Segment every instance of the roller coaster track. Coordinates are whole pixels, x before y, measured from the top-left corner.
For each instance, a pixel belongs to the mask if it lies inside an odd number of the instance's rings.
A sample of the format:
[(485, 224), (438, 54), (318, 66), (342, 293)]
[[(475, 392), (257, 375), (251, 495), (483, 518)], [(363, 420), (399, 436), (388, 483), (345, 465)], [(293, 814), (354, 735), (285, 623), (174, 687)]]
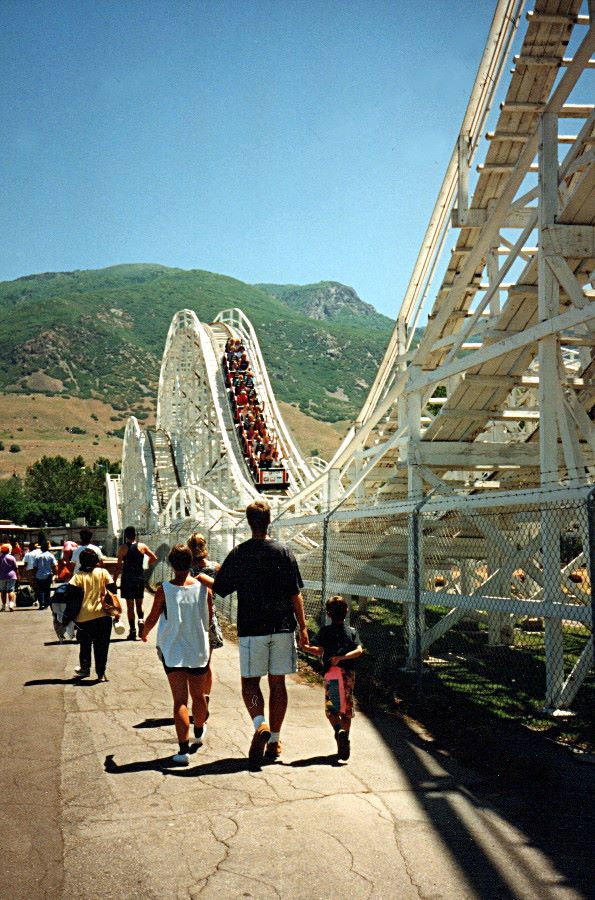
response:
[[(232, 418), (220, 364), (227, 336), (239, 336), (247, 346), (269, 423), (288, 467), (291, 486), (275, 505), (282, 518), (323, 510), (336, 502), (358, 507), (422, 496), (428, 489), (465, 494), (527, 486), (535, 489), (563, 478), (573, 484), (589, 483), (595, 474), (593, 333), (595, 318), (593, 275), (595, 263), (595, 122), (593, 106), (568, 102), (573, 91), (593, 80), (595, 33), (590, 17), (580, 14), (581, 0), (539, 0), (525, 17), (526, 28), (492, 131), (483, 136), (521, 19), (522, 0), (499, 0), (464, 119), (383, 361), (360, 414), (327, 469), (302, 458), (279, 411), (254, 329), (240, 309), (221, 312), (213, 324), (203, 324), (187, 309), (177, 314), (169, 330), (160, 374), (156, 430), (146, 433), (133, 418), (126, 427), (121, 508), (124, 517), (155, 523), (188, 510), (192, 497), (206, 491), (232, 512), (257, 495)], [(473, 168), (480, 149), (485, 149), (484, 162)], [(570, 43), (577, 46), (571, 59), (564, 56)], [(417, 347), (418, 326), (428, 319)], [(565, 122), (578, 126), (563, 133)]]
[(202, 324), (191, 310), (183, 310), (176, 314), (169, 329), (160, 373), (156, 428), (143, 430), (134, 416), (129, 421), (125, 430), (121, 483), (120, 520), (135, 523), (142, 532), (169, 528), (176, 522), (187, 519), (201, 520), (207, 508), (215, 514), (225, 512), (233, 519), (246, 504), (260, 495), (244, 456), (223, 375), (222, 360), (227, 339), (235, 336), (242, 341), (248, 353), (258, 396), (263, 403), (268, 432), (278, 447), (289, 474), (287, 497), (300, 492), (315, 478), (322, 466), (319, 460), (313, 469), (303, 458), (283, 420), (273, 393), (257, 338), (251, 323), (239, 309), (221, 312), (214, 323)]
[[(464, 119), (382, 362), (362, 410), (330, 463), (304, 459), (282, 420), (253, 326), (239, 309), (222, 311), (211, 324), (201, 323), (190, 309), (176, 313), (168, 334), (160, 373), (156, 429), (143, 429), (133, 417), (125, 432), (121, 483), (108, 478), (109, 522), (113, 535), (128, 523), (169, 543), (195, 526), (208, 530), (216, 559), (239, 538), (245, 504), (260, 496), (243, 455), (220, 364), (227, 337), (240, 337), (247, 349), (270, 432), (281, 450), (290, 478), (286, 493), (272, 497), (274, 525), (296, 550), (308, 586), (323, 596), (329, 587), (357, 596), (389, 597), (407, 606), (410, 659), (460, 620), (466, 608), (488, 611), (491, 637), (501, 640), (507, 615), (524, 614), (545, 603), (546, 701), (552, 708), (571, 701), (593, 659), (590, 642), (566, 679), (561, 648), (563, 617), (586, 623), (588, 595), (572, 584), (560, 559), (561, 523), (546, 509), (551, 490), (570, 503), (586, 496), (595, 481), (595, 115), (593, 105), (583, 101), (594, 97), (595, 3), (581, 15), (581, 0), (538, 0), (523, 17), (523, 0), (499, 0)], [(445, 603), (453, 608), (413, 646), (410, 596), (416, 588), (412, 563), (417, 511), (424, 504), (430, 518), (425, 530), (436, 539), (435, 566), (451, 572)], [(502, 514), (502, 509), (515, 509), (521, 498), (532, 505), (530, 541), (518, 543), (516, 513)], [(584, 548), (571, 564), (588, 565), (592, 551), (584, 520), (573, 518)], [(520, 566), (531, 590), (519, 600), (515, 571)], [(466, 587), (468, 563), (481, 583), (475, 591)], [(514, 40), (518, 46), (508, 81), (504, 83)], [(422, 604), (431, 605), (435, 594), (422, 590)], [(329, 557), (329, 523), (332, 515), (333, 559)], [(476, 599), (497, 589), (499, 600)], [(570, 594), (575, 606), (563, 606)]]

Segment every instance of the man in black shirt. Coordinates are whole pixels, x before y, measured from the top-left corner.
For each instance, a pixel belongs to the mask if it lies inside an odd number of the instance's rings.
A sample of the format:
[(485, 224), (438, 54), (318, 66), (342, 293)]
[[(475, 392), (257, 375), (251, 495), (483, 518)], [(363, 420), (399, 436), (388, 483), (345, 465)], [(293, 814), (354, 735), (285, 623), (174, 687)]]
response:
[[(297, 652), (295, 638), (296, 619), (300, 634), (300, 644), (307, 644), (308, 638), (301, 589), (303, 584), (297, 563), (290, 549), (267, 536), (270, 519), (270, 506), (264, 501), (257, 501), (247, 506), (246, 515), (252, 534), (251, 539), (235, 547), (226, 558), (214, 579), (213, 590), (222, 597), (236, 591), (238, 598), (237, 628), (240, 646), (240, 664), (242, 680), (242, 696), (255, 728), (248, 759), (255, 765), (260, 764), (264, 756), (275, 761), (281, 754), (280, 732), (287, 706), (285, 675), (297, 671)], [(260, 685), (260, 677), (268, 675), (270, 693), (268, 723), (264, 714), (264, 700)]]

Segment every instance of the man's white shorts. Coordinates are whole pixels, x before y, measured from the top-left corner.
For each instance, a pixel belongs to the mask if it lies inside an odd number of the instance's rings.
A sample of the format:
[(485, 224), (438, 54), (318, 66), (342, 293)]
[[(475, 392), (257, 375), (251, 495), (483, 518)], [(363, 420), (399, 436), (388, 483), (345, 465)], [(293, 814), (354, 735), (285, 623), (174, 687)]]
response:
[(284, 675), (297, 672), (297, 651), (295, 634), (291, 632), (266, 635), (239, 637), (241, 677), (246, 678), (261, 677), (268, 674), (275, 675)]

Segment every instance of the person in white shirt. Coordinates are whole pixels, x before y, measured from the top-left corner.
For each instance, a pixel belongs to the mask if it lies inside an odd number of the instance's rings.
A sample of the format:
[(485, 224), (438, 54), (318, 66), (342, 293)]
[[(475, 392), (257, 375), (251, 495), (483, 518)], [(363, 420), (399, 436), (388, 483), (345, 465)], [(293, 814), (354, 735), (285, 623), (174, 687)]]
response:
[(91, 543), (93, 535), (92, 531), (83, 528), (80, 532), (80, 544), (73, 552), (71, 560), (72, 574), (77, 574), (80, 570), (80, 563), (79, 561), (81, 552), (85, 549), (93, 550), (97, 555), (99, 559), (99, 566), (102, 566), (103, 556), (101, 548)]
[[(41, 555), (41, 549), (33, 540), (29, 544), (29, 548), (23, 559), (23, 579), (25, 583), (34, 584), (34, 564), (37, 557)], [(37, 606), (37, 601), (34, 602)]]

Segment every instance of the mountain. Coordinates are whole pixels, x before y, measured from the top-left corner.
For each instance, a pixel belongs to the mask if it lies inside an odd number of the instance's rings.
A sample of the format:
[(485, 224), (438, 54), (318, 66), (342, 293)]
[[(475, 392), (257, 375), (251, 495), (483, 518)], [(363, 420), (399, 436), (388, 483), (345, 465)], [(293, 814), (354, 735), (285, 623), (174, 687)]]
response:
[(361, 300), (354, 289), (335, 281), (324, 281), (314, 284), (301, 286), (295, 285), (257, 284), (256, 287), (277, 298), (294, 311), (298, 311), (313, 320), (350, 323), (358, 319), (365, 319), (365, 327), (376, 328), (382, 331), (386, 329), (392, 330), (393, 323), (389, 318), (378, 313), (373, 306)]
[[(311, 416), (331, 422), (355, 417), (360, 408), (382, 357), (392, 329), (392, 322), (363, 303), (351, 289), (333, 282), (304, 287), (252, 286), (230, 277), (199, 270), (182, 270), (151, 264), (131, 264), (96, 270), (31, 275), (0, 284), (0, 331), (11, 338), (0, 346), (0, 391), (100, 399), (123, 414), (134, 413), (144, 420), (154, 409), (161, 357), (169, 324), (176, 310), (190, 307), (202, 321), (210, 322), (220, 310), (239, 306), (254, 323), (276, 396)], [(315, 296), (328, 298), (316, 302), (335, 313), (314, 319), (287, 299), (302, 290), (304, 308), (315, 308)], [(285, 296), (271, 293), (271, 287)]]

